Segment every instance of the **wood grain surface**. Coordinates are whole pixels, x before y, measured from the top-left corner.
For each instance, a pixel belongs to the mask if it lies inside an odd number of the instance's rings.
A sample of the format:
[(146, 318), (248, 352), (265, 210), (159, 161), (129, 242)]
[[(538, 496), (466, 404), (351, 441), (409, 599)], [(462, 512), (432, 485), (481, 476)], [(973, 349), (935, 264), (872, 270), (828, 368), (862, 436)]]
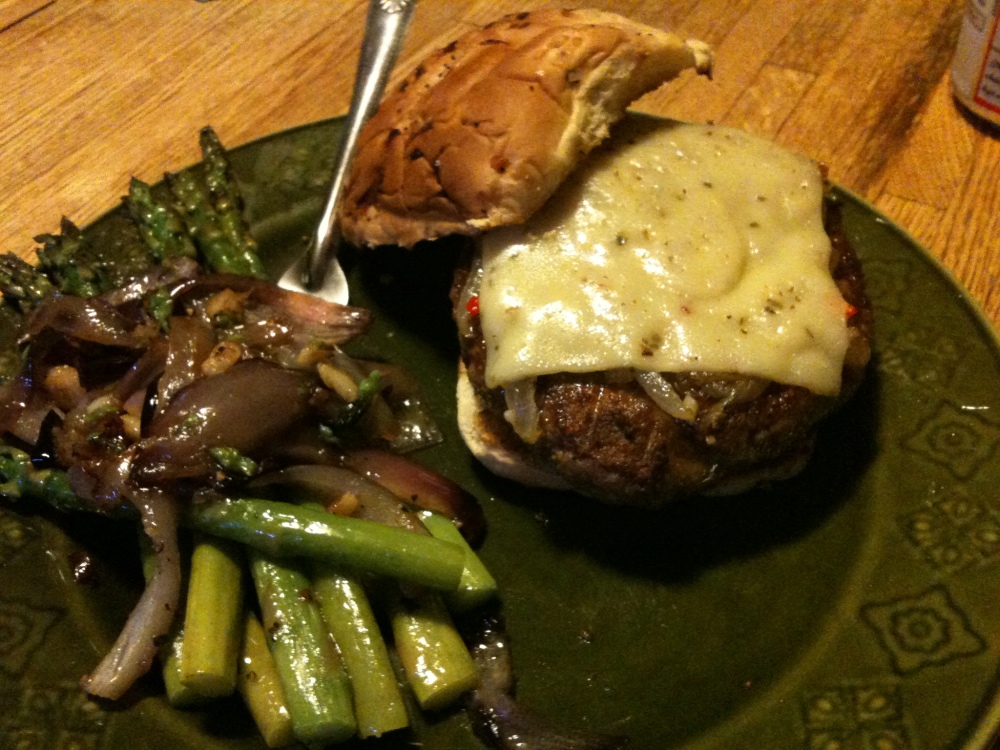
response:
[[(229, 146), (346, 111), (366, 7), (364, 0), (213, 0), (0, 0), (0, 249), (31, 256), (36, 234), (56, 230), (62, 214), (83, 225), (115, 205), (132, 174), (149, 181), (198, 159), (196, 132), (211, 123)], [(763, 134), (828, 164), (831, 178), (868, 199), (938, 256), (980, 303), (995, 326), (1000, 325), (1000, 140), (996, 130), (966, 119), (952, 101), (948, 71), (962, 11), (962, 0), (595, 0), (588, 4), (710, 42), (718, 55), (713, 81), (687, 76), (637, 102), (635, 108), (663, 115), (729, 124)], [(532, 0), (419, 0), (398, 70), (405, 74), (424, 55), (471, 27), (506, 13), (556, 5)]]

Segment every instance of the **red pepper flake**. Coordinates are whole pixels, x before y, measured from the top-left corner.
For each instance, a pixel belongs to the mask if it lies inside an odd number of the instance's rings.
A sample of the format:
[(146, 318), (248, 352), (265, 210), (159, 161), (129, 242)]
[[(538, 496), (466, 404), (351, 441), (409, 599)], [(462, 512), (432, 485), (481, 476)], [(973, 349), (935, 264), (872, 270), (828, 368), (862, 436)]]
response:
[(845, 313), (846, 319), (850, 319), (859, 312), (858, 308), (852, 304), (848, 303), (846, 307)]
[(479, 299), (478, 295), (473, 295), (475, 296), (471, 296), (466, 304), (466, 309), (469, 314), (473, 316), (477, 316), (480, 314)]

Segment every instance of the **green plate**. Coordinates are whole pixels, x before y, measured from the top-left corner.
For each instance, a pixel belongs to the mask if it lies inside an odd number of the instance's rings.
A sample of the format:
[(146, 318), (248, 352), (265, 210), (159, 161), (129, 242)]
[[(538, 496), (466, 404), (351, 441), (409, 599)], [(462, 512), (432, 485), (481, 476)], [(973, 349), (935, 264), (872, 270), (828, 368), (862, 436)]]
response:
[[(495, 478), (480, 469), (462, 446), (453, 424), (456, 348), (446, 293), (455, 246), (347, 258), (357, 302), (376, 309), (379, 322), (357, 349), (404, 364), (421, 379), (447, 442), (416, 455), (477, 494), (491, 523), (482, 555), (500, 583), (522, 701), (559, 725), (626, 733), (632, 750), (931, 750), (987, 748), (1000, 716), (997, 691), (1000, 662), (1000, 362), (995, 334), (960, 288), (913, 240), (855, 197), (838, 191), (848, 233), (862, 258), (877, 311), (876, 357), (868, 383), (852, 403), (826, 425), (812, 465), (793, 481), (737, 497), (685, 502), (654, 513), (607, 508), (567, 493), (532, 491)], [(0, 512), (0, 748), (263, 748), (247, 715), (234, 699), (212, 712), (176, 712), (165, 706), (157, 676), (148, 677), (122, 704), (102, 708), (84, 698), (77, 683), (111, 644), (142, 584), (132, 532), (100, 519), (18, 514), (4, 507)], [(333, 120), (270, 137), (233, 152), (253, 222), (274, 268), (298, 250), (320, 208), (339, 125)], [(367, 742), (365, 747), (479, 748), (461, 712), (424, 718), (413, 735)], [(74, 584), (72, 569), (86, 551), (92, 561), (93, 583)], [(90, 231), (113, 242), (113, 216)]]

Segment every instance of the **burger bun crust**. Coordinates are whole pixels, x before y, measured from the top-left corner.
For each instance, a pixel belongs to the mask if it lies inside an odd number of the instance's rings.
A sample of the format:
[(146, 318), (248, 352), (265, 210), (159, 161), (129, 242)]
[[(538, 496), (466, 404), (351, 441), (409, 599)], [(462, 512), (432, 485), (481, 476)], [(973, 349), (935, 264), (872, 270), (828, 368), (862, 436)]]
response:
[(384, 102), (362, 130), (339, 221), (346, 240), (358, 245), (411, 245), (453, 233), (469, 235), (494, 227), (522, 222), (544, 204), (579, 161), (608, 135), (610, 125), (621, 118), (630, 102), (689, 68), (709, 74), (713, 57), (706, 45), (605, 12), (593, 10), (544, 10), (512, 15), (468, 33), (422, 62)]

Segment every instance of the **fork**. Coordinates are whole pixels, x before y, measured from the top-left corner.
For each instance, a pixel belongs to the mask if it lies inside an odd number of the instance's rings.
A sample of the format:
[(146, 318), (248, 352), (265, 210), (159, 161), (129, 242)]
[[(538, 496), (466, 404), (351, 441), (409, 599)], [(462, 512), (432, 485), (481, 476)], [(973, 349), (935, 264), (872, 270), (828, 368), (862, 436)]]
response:
[(349, 294), (347, 278), (336, 256), (343, 239), (336, 219), (337, 211), (351, 165), (358, 136), (364, 124), (376, 110), (399, 52), (416, 0), (370, 0), (349, 112), (343, 127), (341, 140), (334, 164), (333, 176), (323, 212), (305, 251), (285, 272), (279, 281), (279, 286), (289, 290), (312, 294), (331, 302), (347, 305)]

